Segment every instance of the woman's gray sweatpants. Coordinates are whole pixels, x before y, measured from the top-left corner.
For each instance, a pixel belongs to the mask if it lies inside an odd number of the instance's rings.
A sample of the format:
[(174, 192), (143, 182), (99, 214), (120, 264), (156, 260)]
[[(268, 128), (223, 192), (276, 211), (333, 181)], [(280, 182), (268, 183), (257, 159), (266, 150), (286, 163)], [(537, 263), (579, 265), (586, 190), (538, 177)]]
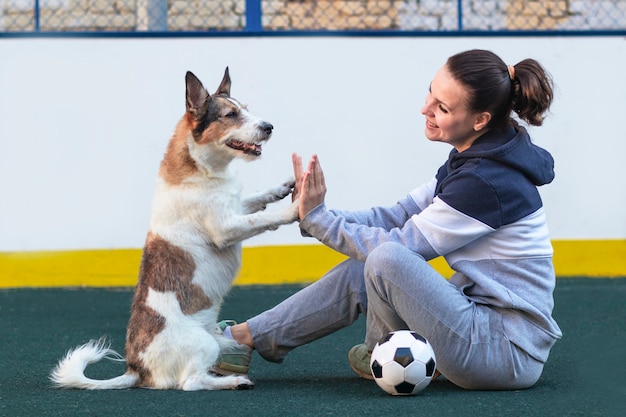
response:
[(543, 364), (531, 357), (508, 340), (503, 329), (501, 316), (489, 306), (474, 303), (438, 273), (419, 255), (396, 243), (386, 243), (372, 251), (365, 262), (349, 259), (335, 267), (319, 280), (301, 290), (275, 307), (247, 321), (257, 350), (264, 359), (274, 362), (282, 362), (289, 351), (352, 324), (362, 312), (367, 315), (366, 335), (365, 342), (370, 349), (391, 330), (411, 329), (428, 339), (435, 352), (437, 369), (453, 383), (467, 389), (521, 389), (531, 387), (541, 375)]

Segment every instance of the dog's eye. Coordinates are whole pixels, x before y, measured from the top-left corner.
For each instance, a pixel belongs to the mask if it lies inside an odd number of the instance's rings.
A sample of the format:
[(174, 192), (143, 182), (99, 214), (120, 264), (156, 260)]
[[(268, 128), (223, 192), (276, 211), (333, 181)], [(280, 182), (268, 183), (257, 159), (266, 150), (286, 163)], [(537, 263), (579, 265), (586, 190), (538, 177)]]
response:
[(224, 117), (229, 118), (235, 118), (237, 117), (237, 113), (235, 111), (231, 111), (227, 113)]

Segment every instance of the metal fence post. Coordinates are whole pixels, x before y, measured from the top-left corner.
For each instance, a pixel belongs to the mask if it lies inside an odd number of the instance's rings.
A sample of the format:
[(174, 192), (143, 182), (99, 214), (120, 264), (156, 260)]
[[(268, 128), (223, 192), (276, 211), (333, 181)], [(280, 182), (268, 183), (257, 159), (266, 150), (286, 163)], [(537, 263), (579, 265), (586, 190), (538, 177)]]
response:
[(262, 15), (261, 0), (246, 0), (246, 22), (245, 31), (250, 32), (260, 32), (262, 29)]
[(164, 32), (168, 30), (167, 21), (167, 0), (137, 0), (137, 31), (160, 31)]
[(35, 0), (34, 8), (34, 28), (35, 32), (39, 32), (40, 30), (40, 5), (39, 0)]

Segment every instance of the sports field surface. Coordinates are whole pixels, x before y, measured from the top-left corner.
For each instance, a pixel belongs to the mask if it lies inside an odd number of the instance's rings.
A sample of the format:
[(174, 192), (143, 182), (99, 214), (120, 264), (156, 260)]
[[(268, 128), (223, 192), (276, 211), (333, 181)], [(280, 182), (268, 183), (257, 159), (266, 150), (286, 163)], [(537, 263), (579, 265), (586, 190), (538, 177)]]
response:
[[(626, 416), (626, 278), (559, 278), (555, 295), (556, 306), (554, 314), (565, 335), (554, 347), (541, 379), (532, 389), (520, 391), (466, 391), (441, 378), (414, 397), (391, 397), (373, 383), (356, 377), (347, 365), (346, 354), (350, 347), (362, 341), (364, 333), (364, 320), (321, 340), (293, 351), (283, 365), (268, 363), (254, 353), (250, 376), (256, 383), (254, 390), (194, 392), (140, 390), (102, 391), (61, 390), (51, 388), (47, 376), (57, 361), (67, 350), (92, 338), (108, 335), (114, 349), (122, 352), (132, 293), (132, 288), (16, 289), (0, 290), (0, 416), (286, 416), (589, 416)], [(241, 321), (272, 306), (299, 289), (298, 285), (279, 286), (238, 286), (233, 289), (223, 308), (222, 317)], [(87, 368), (87, 375), (98, 378), (107, 378), (124, 373), (124, 363), (101, 362)]]

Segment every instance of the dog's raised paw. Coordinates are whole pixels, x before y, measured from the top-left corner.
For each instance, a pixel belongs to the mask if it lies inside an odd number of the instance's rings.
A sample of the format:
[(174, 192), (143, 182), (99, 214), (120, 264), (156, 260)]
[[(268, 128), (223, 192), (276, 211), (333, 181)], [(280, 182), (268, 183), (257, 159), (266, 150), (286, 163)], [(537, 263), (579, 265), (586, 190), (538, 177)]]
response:
[(295, 178), (291, 177), (289, 179), (285, 181), (282, 185), (291, 189), (293, 189), (294, 188), (296, 183)]

